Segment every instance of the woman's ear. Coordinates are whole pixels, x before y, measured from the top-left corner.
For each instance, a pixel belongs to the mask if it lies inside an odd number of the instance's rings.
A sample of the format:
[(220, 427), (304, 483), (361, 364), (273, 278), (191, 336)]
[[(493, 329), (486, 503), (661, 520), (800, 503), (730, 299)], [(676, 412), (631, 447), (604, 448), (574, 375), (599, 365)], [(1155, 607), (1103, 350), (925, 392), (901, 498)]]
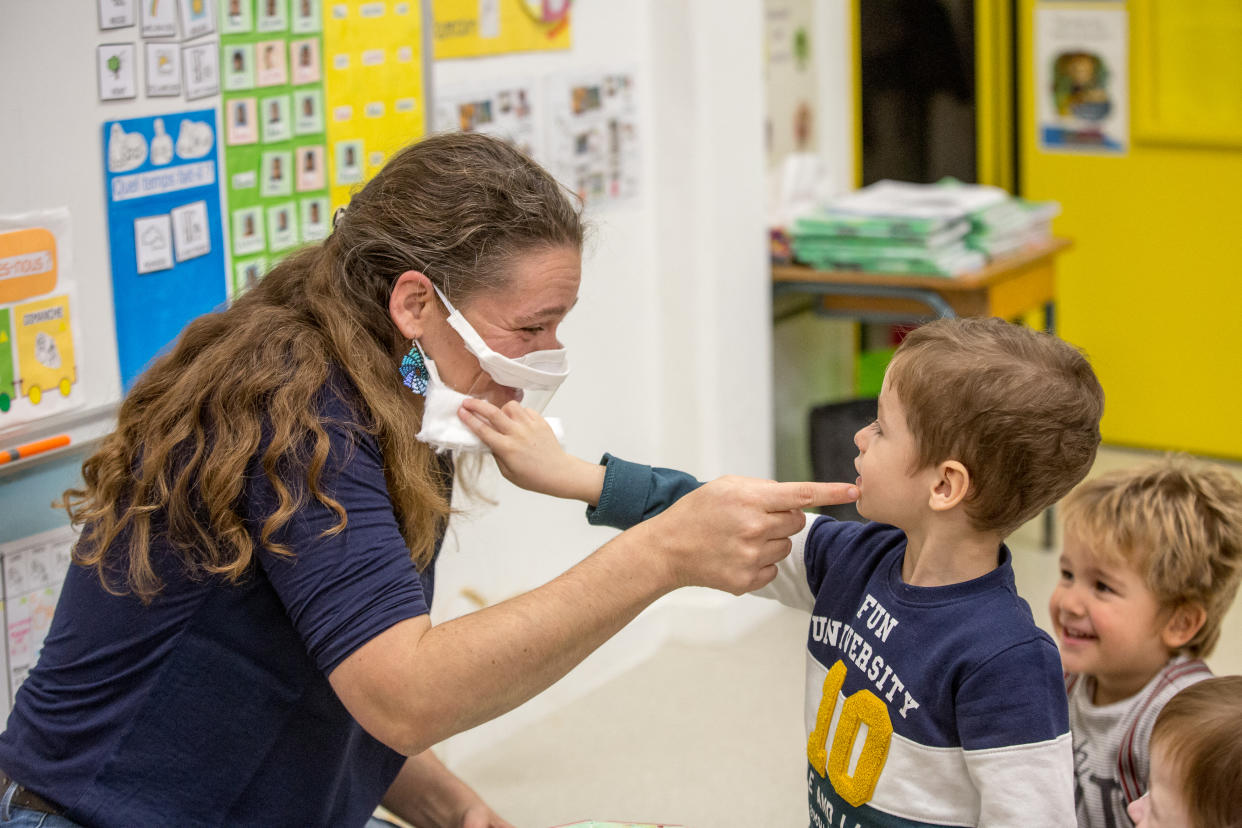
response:
[(970, 473), (963, 464), (955, 460), (947, 460), (936, 466), (936, 476), (930, 491), (929, 506), (934, 511), (946, 511), (960, 504), (967, 494), (970, 486)]
[(391, 317), (404, 338), (409, 340), (422, 338), (426, 332), (427, 324), (434, 314), (438, 313), (438, 305), (433, 286), (429, 279), (421, 272), (410, 270), (401, 274), (395, 282), (390, 295), (389, 309)]
[(1196, 602), (1188, 602), (1177, 606), (1163, 628), (1161, 635), (1162, 641), (1169, 650), (1178, 650), (1185, 646), (1199, 631), (1206, 621), (1206, 611), (1202, 605)]

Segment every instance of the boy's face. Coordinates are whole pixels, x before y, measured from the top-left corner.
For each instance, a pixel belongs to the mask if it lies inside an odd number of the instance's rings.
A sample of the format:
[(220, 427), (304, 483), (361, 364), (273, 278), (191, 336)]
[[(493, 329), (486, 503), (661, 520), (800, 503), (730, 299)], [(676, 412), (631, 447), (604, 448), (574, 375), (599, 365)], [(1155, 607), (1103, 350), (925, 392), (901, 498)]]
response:
[(1160, 746), (1152, 745), (1149, 789), (1145, 795), (1128, 806), (1127, 812), (1137, 828), (1191, 828), (1192, 821), (1180, 784)]
[(1128, 698), (1138, 692), (1166, 663), (1172, 653), (1164, 641), (1164, 630), (1171, 613), (1161, 605), (1138, 571), (1126, 562), (1096, 555), (1089, 544), (1072, 532), (1066, 532), (1060, 561), (1061, 577), (1051, 596), (1049, 610), (1065, 671), (1093, 676), (1097, 684), (1095, 704), (1105, 704)]
[(904, 409), (886, 375), (879, 398), (877, 420), (855, 433), (854, 441), (860, 453), (855, 461), (858, 478), (859, 498), (855, 506), (863, 517), (909, 530), (922, 507), (927, 504), (930, 494), (928, 475), (911, 471), (917, 459), (917, 451), (914, 438), (908, 427)]

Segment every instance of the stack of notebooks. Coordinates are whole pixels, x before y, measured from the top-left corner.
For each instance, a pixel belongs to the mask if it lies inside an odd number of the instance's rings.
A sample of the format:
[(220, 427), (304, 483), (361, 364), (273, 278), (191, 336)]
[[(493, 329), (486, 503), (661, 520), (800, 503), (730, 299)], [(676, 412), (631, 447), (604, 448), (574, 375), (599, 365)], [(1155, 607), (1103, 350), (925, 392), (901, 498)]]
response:
[(1060, 210), (1055, 203), (1029, 203), (1015, 198), (997, 187), (963, 184), (953, 179), (946, 179), (936, 184), (926, 185), (884, 180), (834, 200), (820, 209), (796, 219), (791, 233), (794, 258), (816, 268), (854, 270), (864, 272), (954, 276), (983, 267), (991, 258), (1012, 253), (1027, 245), (1051, 238), (1051, 220)]

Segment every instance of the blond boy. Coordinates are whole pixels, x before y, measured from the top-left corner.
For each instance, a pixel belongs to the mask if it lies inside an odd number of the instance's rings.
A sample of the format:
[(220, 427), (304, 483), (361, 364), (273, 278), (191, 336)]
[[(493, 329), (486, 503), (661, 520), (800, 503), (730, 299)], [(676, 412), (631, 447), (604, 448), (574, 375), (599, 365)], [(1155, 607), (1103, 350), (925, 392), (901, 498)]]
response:
[(1147, 793), (1129, 806), (1128, 812), (1138, 828), (1239, 828), (1242, 824), (1242, 742), (1237, 735), (1242, 732), (1242, 675), (1204, 680), (1178, 693), (1161, 711), (1152, 730), (1150, 787)]
[[(993, 319), (935, 321), (911, 333), (899, 349), (885, 377), (877, 421), (856, 433), (859, 512), (873, 522), (864, 524), (818, 518), (794, 539), (793, 550), (759, 593), (810, 612), (806, 698), (808, 800), (811, 826), (1063, 826), (1073, 824), (1072, 754), (1060, 661), (1051, 638), (1039, 630), (1015, 587), (1006, 535), (1071, 489), (1086, 474), (1096, 454), (1104, 395), (1084, 356), (1060, 340)], [(494, 451), (504, 473), (519, 486), (588, 502), (592, 522), (631, 526), (666, 507), (699, 482), (679, 472), (631, 464), (606, 456), (603, 467), (565, 456), (538, 417), (513, 404), (501, 410), (481, 401), (467, 401), (462, 417)]]
[(1129, 826), (1126, 807), (1148, 789), (1150, 760), (1148, 747), (1153, 725), (1162, 707), (1181, 689), (1212, 676), (1201, 658), (1210, 654), (1218, 639), (1222, 619), (1234, 599), (1242, 572), (1242, 483), (1220, 467), (1172, 457), (1139, 468), (1111, 473), (1083, 484), (1063, 501), (1065, 528), (1060, 580), (1051, 597), (1049, 611), (1067, 675), (1075, 760), (1076, 806), (1079, 827)]

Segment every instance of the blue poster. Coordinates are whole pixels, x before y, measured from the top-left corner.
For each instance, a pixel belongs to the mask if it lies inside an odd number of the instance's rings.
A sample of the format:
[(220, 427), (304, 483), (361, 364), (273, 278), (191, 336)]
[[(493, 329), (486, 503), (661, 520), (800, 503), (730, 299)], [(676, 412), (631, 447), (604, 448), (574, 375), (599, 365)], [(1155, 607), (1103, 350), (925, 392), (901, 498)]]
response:
[(226, 267), (219, 192), (215, 109), (103, 123), (103, 145), (114, 308), (121, 379), (126, 392), (152, 359), (174, 340), (191, 319), (220, 307), (226, 302)]

